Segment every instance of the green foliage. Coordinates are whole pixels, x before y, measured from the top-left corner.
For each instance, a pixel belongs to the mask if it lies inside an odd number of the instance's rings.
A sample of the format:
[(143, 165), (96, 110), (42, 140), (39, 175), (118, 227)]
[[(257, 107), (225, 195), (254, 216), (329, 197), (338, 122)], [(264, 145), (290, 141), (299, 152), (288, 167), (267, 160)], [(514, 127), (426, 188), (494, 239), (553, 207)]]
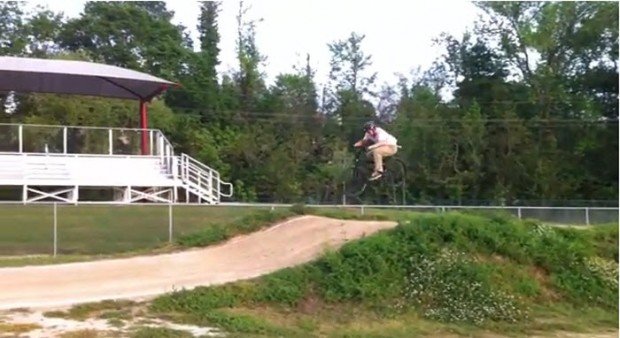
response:
[(246, 299), (247, 290), (241, 282), (234, 285), (229, 284), (216, 288), (197, 288), (191, 291), (182, 290), (174, 292), (168, 295), (156, 298), (150, 305), (151, 309), (158, 312), (173, 311), (188, 313), (196, 315), (204, 315), (205, 312), (214, 309), (225, 307), (232, 307), (237, 305), (242, 301)]
[(143, 71), (166, 78), (174, 79), (181, 69), (181, 60), (185, 60), (190, 42), (184, 37), (181, 29), (170, 22), (172, 15), (163, 7), (150, 12), (148, 7), (146, 8), (139, 3), (127, 2), (87, 2), (81, 16), (70, 20), (65, 24), (60, 34), (61, 46), (73, 51), (82, 50), (86, 51), (92, 60)]
[(185, 331), (169, 329), (170, 328), (141, 327), (137, 327), (134, 332), (130, 333), (132, 338), (190, 338), (195, 336), (190, 333)]
[(232, 332), (251, 334), (285, 335), (286, 332), (272, 325), (265, 320), (252, 316), (240, 314), (236, 314), (216, 310), (206, 313), (204, 317), (207, 322), (222, 328), (227, 331)]
[(87, 303), (74, 306), (66, 311), (51, 311), (43, 313), (47, 317), (66, 318), (80, 320), (84, 320), (90, 317), (94, 314), (101, 314), (101, 318), (125, 318), (128, 314), (123, 310), (136, 303), (132, 301), (124, 301), (106, 300), (101, 302)]
[(603, 224), (595, 226), (589, 234), (588, 239), (594, 243), (594, 249), (599, 257), (609, 260), (614, 260), (617, 264), (619, 261), (618, 254), (619, 254), (618, 250), (619, 228), (617, 223), (612, 223), (610, 224)]
[(328, 304), (349, 304), (373, 309), (381, 314), (412, 309), (431, 319), (449, 322), (467, 322), (485, 326), (490, 322), (512, 323), (527, 320), (532, 303), (568, 302), (578, 306), (585, 304), (606, 311), (617, 311), (617, 263), (596, 255), (598, 245), (596, 232), (591, 230), (561, 229), (544, 226), (531, 221), (523, 222), (503, 215), (487, 216), (448, 213), (439, 215), (415, 214), (401, 221), (399, 227), (344, 245), (339, 251), (326, 253), (322, 258), (299, 267), (285, 269), (255, 280), (215, 287), (176, 292), (153, 301), (152, 310), (158, 312), (179, 312), (194, 316), (206, 316), (218, 309), (272, 305), (287, 308), (296, 308), (310, 298), (317, 298)]
[(479, 325), (488, 320), (516, 322), (524, 317), (523, 311), (514, 296), (505, 293), (493, 287), (489, 270), (483, 265), (476, 262), (466, 254), (445, 250), (440, 253), (429, 257), (422, 255), (411, 258), (411, 269), (408, 276), (405, 291), (406, 298), (413, 304), (421, 307), (428, 318), (450, 322), (454, 321), (467, 322), (472, 322)]
[(295, 204), (290, 207), (290, 211), (294, 213), (295, 214), (302, 215), (308, 213), (308, 211), (304, 204)]
[(252, 298), (254, 302), (281, 304), (292, 306), (296, 305), (302, 299), (303, 299), (310, 288), (311, 274), (316, 272), (311, 269), (303, 269), (287, 268), (264, 277), (256, 286), (255, 293)]
[(232, 223), (210, 225), (202, 230), (198, 232), (182, 236), (176, 241), (183, 246), (205, 246), (223, 241), (239, 234), (243, 234), (255, 231), (267, 225), (273, 224), (276, 221), (281, 220), (294, 214), (285, 210), (274, 210), (272, 211), (260, 211), (244, 217), (239, 220)]
[(346, 245), (337, 253), (329, 253), (316, 263), (317, 276), (321, 276), (317, 283), (320, 287), (320, 293), (327, 301), (370, 301), (379, 302), (384, 299), (389, 299), (397, 296), (402, 288), (405, 271), (404, 260), (406, 253), (400, 250), (406, 249), (393, 236), (384, 233), (370, 237), (358, 244)]

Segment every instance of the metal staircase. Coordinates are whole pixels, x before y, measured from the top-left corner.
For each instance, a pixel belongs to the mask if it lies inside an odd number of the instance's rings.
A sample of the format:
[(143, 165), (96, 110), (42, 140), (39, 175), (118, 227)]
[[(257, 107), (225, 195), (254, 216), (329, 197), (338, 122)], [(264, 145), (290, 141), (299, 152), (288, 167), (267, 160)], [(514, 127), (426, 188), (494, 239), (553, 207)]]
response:
[[(221, 197), (232, 197), (233, 193), (233, 184), (220, 180), (220, 174), (215, 170), (198, 161), (186, 154), (180, 154), (179, 161), (179, 176), (183, 185), (183, 188), (186, 192), (186, 201), (190, 201), (191, 195), (195, 197), (198, 203), (205, 202), (209, 204), (214, 204), (219, 203)], [(223, 192), (222, 187), (227, 187), (227, 193)]]

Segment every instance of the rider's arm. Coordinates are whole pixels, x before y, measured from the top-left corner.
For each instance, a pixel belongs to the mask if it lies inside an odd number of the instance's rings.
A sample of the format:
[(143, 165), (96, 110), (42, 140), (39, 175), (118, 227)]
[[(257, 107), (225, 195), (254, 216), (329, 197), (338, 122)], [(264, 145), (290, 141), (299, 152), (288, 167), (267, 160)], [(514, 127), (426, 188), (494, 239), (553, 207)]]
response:
[(371, 150), (381, 146), (389, 144), (386, 142), (378, 142), (368, 147), (368, 150)]
[(365, 141), (367, 141), (369, 137), (368, 133), (365, 133), (364, 137), (360, 140), (355, 143), (354, 146), (355, 147), (360, 147), (364, 146)]
[(393, 137), (384, 130), (380, 128), (377, 128), (378, 138), (377, 142), (368, 148), (370, 150), (386, 145), (390, 145), (389, 139)]

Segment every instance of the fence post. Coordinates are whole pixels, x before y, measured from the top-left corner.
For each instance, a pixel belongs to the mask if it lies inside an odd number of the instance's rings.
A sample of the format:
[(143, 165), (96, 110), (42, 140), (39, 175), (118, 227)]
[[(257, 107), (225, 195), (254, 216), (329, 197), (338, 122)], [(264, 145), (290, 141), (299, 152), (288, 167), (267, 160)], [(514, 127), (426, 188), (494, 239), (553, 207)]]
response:
[(66, 154), (67, 154), (68, 150), (67, 139), (67, 126), (63, 127), (63, 153)]
[(20, 124), (18, 127), (18, 144), (19, 142), (18, 149), (19, 153), (22, 153), (23, 151), (23, 125)]
[(517, 208), (518, 212), (518, 218), (521, 219), (522, 217), (521, 211), (521, 207), (519, 207)]
[(589, 208), (587, 207), (586, 206), (585, 211), (586, 225), (590, 225)]
[(173, 231), (173, 212), (172, 203), (169, 203), (168, 214), (169, 236), (169, 242), (172, 243)]
[(360, 211), (362, 216), (363, 214), (364, 216), (364, 205), (361, 205)]
[(56, 257), (57, 253), (57, 202), (54, 202), (53, 207), (53, 257)]
[(112, 129), (108, 129), (108, 151), (109, 155), (112, 155), (113, 153), (113, 133)]

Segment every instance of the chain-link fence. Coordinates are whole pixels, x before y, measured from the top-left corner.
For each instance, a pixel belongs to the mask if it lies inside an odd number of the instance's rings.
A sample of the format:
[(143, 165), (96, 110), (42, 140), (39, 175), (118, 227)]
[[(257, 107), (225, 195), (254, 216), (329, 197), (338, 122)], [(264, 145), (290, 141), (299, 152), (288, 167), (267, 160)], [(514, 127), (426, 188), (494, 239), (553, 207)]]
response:
[[(258, 210), (274, 210), (280, 208), (290, 208), (291, 204), (250, 204), (244, 203), (215, 205), (211, 206), (194, 204), (125, 204), (120, 205), (102, 204), (81, 204), (77, 205), (40, 203), (42, 204), (0, 204), (0, 256), (61, 254), (98, 255), (117, 254), (126, 252), (147, 251), (163, 247), (184, 235), (194, 233), (215, 225), (225, 225), (240, 220)], [(308, 205), (309, 208), (320, 208), (324, 211), (330, 209), (358, 215), (389, 214), (401, 211), (432, 212), (439, 213), (453, 211), (493, 214), (498, 213), (507, 213), (521, 219), (535, 219), (549, 224), (568, 225), (593, 225), (618, 222), (618, 208), (586, 207), (498, 207), (480, 206), (476, 207), (450, 206), (388, 206), (366, 205)]]
[(220, 207), (200, 205), (178, 205), (154, 204), (136, 205), (84, 204), (77, 205), (40, 203), (41, 204), (0, 204), (0, 256), (54, 254), (106, 255), (160, 248), (186, 234), (194, 233), (206, 227), (233, 222), (255, 211), (260, 208), (243, 206)]

